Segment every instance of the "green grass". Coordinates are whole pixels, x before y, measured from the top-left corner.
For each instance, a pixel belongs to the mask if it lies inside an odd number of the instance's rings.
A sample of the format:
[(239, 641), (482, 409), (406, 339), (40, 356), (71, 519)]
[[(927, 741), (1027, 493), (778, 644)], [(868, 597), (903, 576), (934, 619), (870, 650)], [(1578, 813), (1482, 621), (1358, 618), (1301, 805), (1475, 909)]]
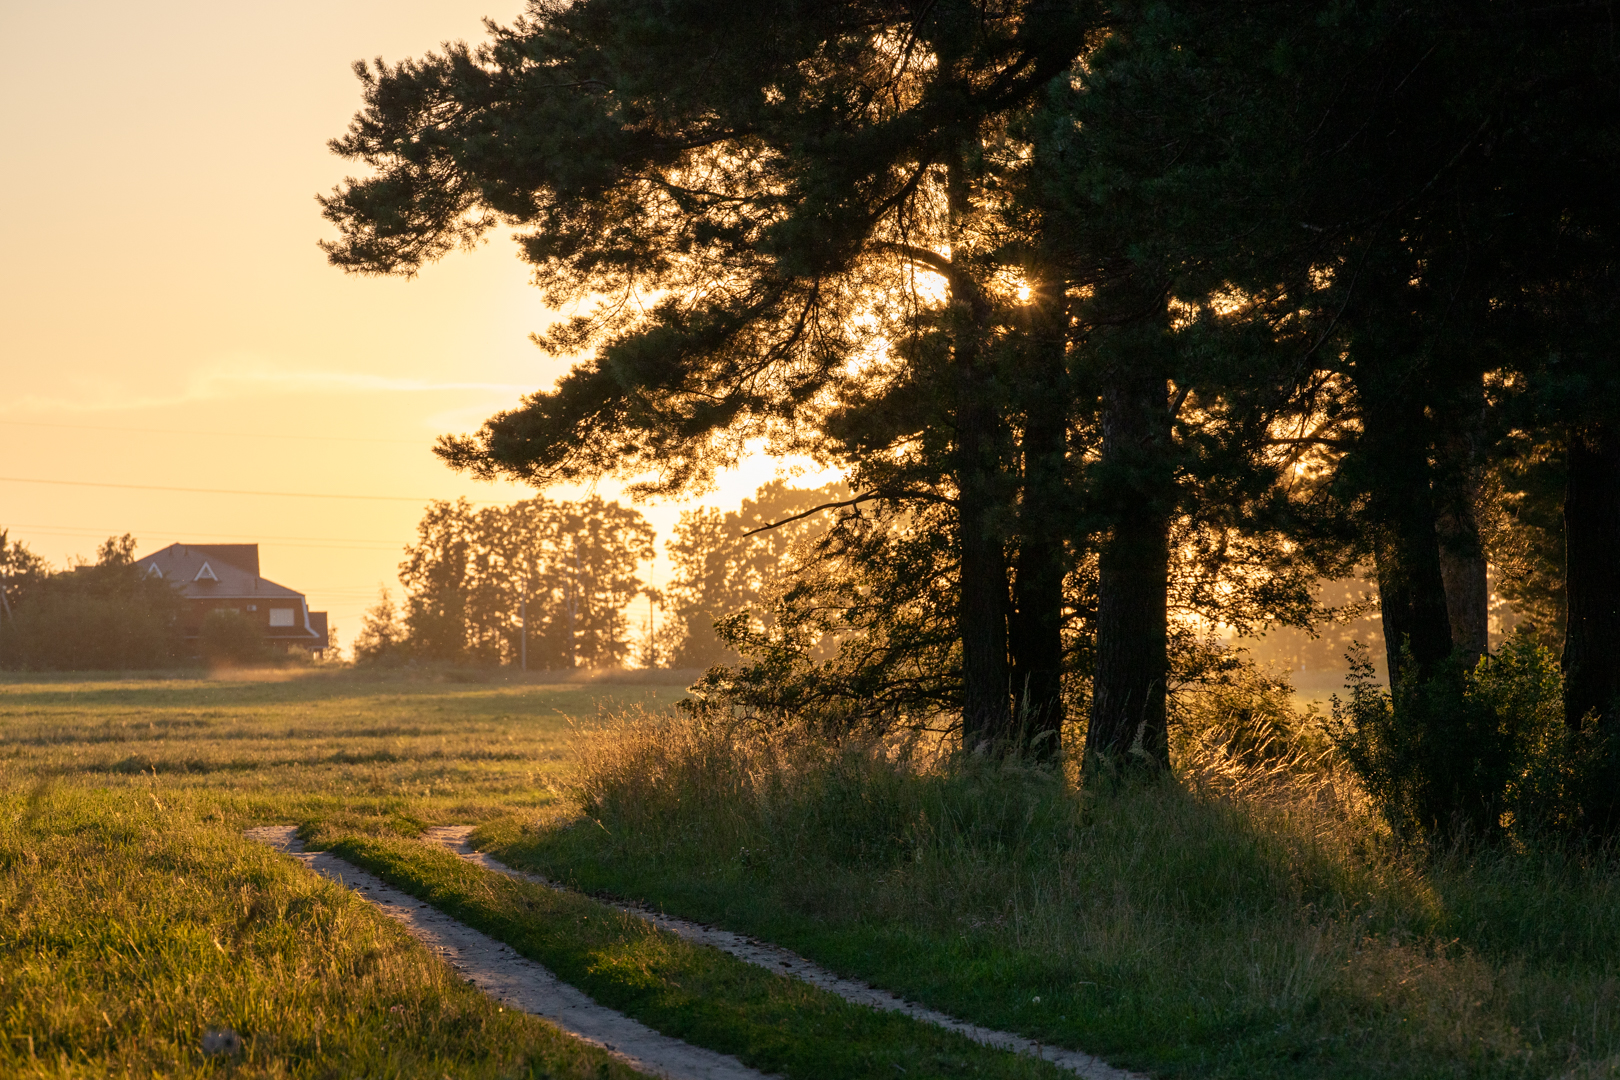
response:
[(570, 746), (579, 724), (592, 725), (603, 708), (641, 705), (661, 709), (683, 695), (679, 686), (538, 685), (475, 672), (371, 672), (363, 671), (270, 672), (264, 678), (0, 678), (0, 784), (25, 784), (40, 774), (101, 789), (196, 793), (226, 822), (235, 824), (300, 823), (309, 837), (354, 831), (413, 835), (427, 824), (473, 822), (516, 808), (536, 808), (554, 802), (556, 783), (570, 769)]
[(697, 946), (587, 897), (564, 893), (476, 868), (447, 852), (408, 842), (360, 838), (337, 843), (333, 851), (533, 958), (601, 1002), (670, 1035), (729, 1054), (762, 1071), (805, 1080), (839, 1077), (891, 1080), (897, 1076), (1056, 1077), (1067, 1075), (1051, 1065), (982, 1047), (968, 1039), (900, 1015), (858, 1007), (797, 980), (772, 973), (709, 947)]
[[(0, 1076), (489, 1077), (636, 1075), (535, 1019), (499, 1008), (363, 902), (240, 835), (250, 825), (296, 823), (311, 837), (414, 835), (424, 824), (474, 821), (550, 803), (578, 721), (590, 724), (600, 704), (640, 702), (656, 707), (679, 696), (679, 687), (549, 687), (466, 674), (316, 672), (253, 679), (8, 677), (0, 682)], [(206, 1030), (231, 1027), (245, 1038), (240, 1058), (205, 1058), (200, 1046)]]
[[(1055, 1076), (1052, 1066), (990, 1049), (899, 1015), (879, 1014), (658, 931), (600, 904), (492, 876), (414, 838), (426, 826), (556, 812), (579, 734), (605, 723), (602, 707), (658, 708), (681, 695), (680, 687), (547, 686), (470, 674), (316, 672), (257, 679), (16, 679), (0, 681), (0, 788), (13, 794), (5, 869), (0, 902), (0, 1009), (16, 1061), (56, 1074), (190, 1075), (229, 1070), (199, 1051), (203, 1031), (229, 1025), (248, 1041), (237, 1074), (301, 1076), (573, 1076), (596, 1066), (543, 1024), (498, 1011), (369, 907), (240, 836), (249, 826), (292, 822), (311, 846), (332, 848), (539, 960), (597, 998), (661, 1030), (791, 1077)], [(85, 992), (66, 1007), (45, 989), (57, 970)], [(39, 813), (18, 809), (43, 779), (50, 786)], [(63, 875), (47, 894), (28, 885), (48, 866)], [(87, 890), (101, 898), (87, 908), (74, 900)]]
[(667, 910), (783, 943), (821, 962), (968, 1019), (1088, 1051), (1156, 1074), (1191, 1077), (1588, 1077), (1620, 1075), (1620, 870), (1610, 858), (1581, 859), (1563, 852), (1462, 851), (1427, 862), (1391, 849), (1364, 815), (1329, 788), (1280, 781), (1241, 798), (1161, 783), (1082, 798), (1068, 782), (1036, 771), (980, 765), (941, 771), (913, 767), (864, 748), (679, 725), (602, 735), (587, 752), (574, 813), (559, 805), (487, 823), (474, 838), (499, 858), (594, 890), (646, 900)]
[[(319, 1077), (629, 1077), (637, 1074), (526, 1014), (502, 1009), (429, 956), (395, 924), (343, 889), (198, 816), (195, 805), (134, 790), (93, 791), (46, 784), (0, 796), (0, 1075), (10, 1077), (148, 1076)], [(202, 1049), (207, 1031), (231, 1029), (242, 1039), (237, 1052), (210, 1057)]]
[[(249, 825), (295, 823), (313, 846), (335, 846), (654, 1024), (797, 1076), (949, 1075), (953, 1061), (1002, 1072), (1041, 1068), (890, 1017), (877, 1017), (610, 914), (587, 898), (562, 897), (490, 876), (412, 839), (427, 824), (478, 823), (480, 843), (507, 861), (779, 941), (821, 961), (947, 1011), (1169, 1077), (1591, 1077), (1620, 1075), (1620, 873), (1613, 862), (1552, 852), (1462, 852), (1426, 864), (1391, 850), (1343, 798), (1287, 779), (1231, 797), (1232, 785), (1150, 786), (1083, 798), (1063, 779), (1018, 769), (931, 770), (809, 740), (731, 740), (722, 728), (651, 730), (598, 717), (599, 705), (663, 707), (680, 688), (553, 686), (451, 673), (313, 672), (265, 680), (0, 678), (0, 1075), (486, 1076), (588, 1075), (602, 1064), (537, 1021), (497, 1010), (369, 908), (240, 836)], [(247, 1036), (242, 1059), (204, 1059), (200, 1034), (227, 1025)]]

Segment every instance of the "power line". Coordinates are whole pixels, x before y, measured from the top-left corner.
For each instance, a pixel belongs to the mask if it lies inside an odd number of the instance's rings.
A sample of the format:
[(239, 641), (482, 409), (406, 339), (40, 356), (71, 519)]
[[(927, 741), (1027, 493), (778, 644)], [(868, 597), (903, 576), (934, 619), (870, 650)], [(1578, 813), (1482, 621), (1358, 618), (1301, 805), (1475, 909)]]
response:
[[(404, 544), (359, 546), (352, 545), (315, 543), (276, 540), (275, 547), (308, 550), (319, 550), (368, 554), (401, 551)], [(120, 535), (120, 530), (68, 530), (46, 529), (18, 525), (13, 528), (27, 529), (31, 536), (54, 536), (89, 539)], [(121, 532), (153, 534), (160, 531), (128, 529)], [(214, 540), (193, 540), (188, 542), (195, 544), (213, 544)], [(205, 535), (217, 537), (221, 534), (210, 534)], [(272, 539), (258, 536), (259, 540)]]
[[(239, 489), (210, 489), (174, 486), (129, 484), (8, 477), (0, 477), (0, 482), (48, 485), (191, 493), (237, 495), (268, 497), (288, 497), (351, 500), (408, 502), (420, 504), (433, 501), (450, 501), (410, 496), (358, 495), (243, 490)], [(488, 504), (505, 502), (498, 499), (470, 499), (469, 502)]]
[(425, 440), (371, 438), (325, 435), (207, 431), (118, 426), (88, 425), (0, 420), (0, 425), (88, 431), (184, 435), (198, 437), (239, 437), (290, 440), (306, 440), (390, 444), (421, 446)]
[(0, 528), (30, 529), (49, 534), (64, 535), (82, 534), (92, 536), (101, 536), (128, 533), (154, 533), (178, 535), (201, 532), (205, 536), (247, 540), (310, 541), (323, 543), (385, 545), (398, 548), (402, 541), (392, 539), (372, 538), (339, 538), (277, 535), (260, 533), (232, 534), (209, 530), (194, 530), (150, 527), (125, 527), (113, 528), (14, 522), (0, 522)]

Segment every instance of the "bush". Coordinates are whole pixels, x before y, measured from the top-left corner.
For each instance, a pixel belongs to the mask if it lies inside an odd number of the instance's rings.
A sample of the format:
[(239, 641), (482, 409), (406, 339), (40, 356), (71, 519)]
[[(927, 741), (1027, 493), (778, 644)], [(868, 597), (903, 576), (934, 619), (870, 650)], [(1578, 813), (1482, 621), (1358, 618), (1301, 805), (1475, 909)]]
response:
[(127, 562), (107, 561), (40, 577), (14, 605), (12, 620), (0, 624), (0, 663), (7, 667), (37, 670), (108, 670), (164, 667), (177, 661), (182, 648), (178, 626), (180, 599), (162, 580), (147, 578)]
[(273, 655), (263, 638), (263, 633), (259, 626), (239, 612), (217, 608), (206, 615), (199, 629), (198, 648), (201, 657), (211, 665), (235, 666), (269, 662)]
[(367, 665), (398, 666), (410, 659), (410, 643), (407, 629), (401, 621), (397, 610), (388, 591), (382, 588), (376, 603), (362, 617), (361, 629), (354, 643), (354, 659), (357, 664)]
[(1600, 760), (1594, 733), (1571, 732), (1563, 722), (1562, 679), (1554, 655), (1528, 634), (1516, 634), (1496, 653), (1469, 670), (1454, 658), (1428, 679), (1419, 678), (1410, 662), (1390, 694), (1378, 686), (1364, 645), (1352, 649), (1347, 703), (1334, 698), (1331, 736), (1398, 838), (1421, 841), (1455, 841), (1467, 837), (1510, 837), (1519, 841), (1582, 829), (1582, 805)]

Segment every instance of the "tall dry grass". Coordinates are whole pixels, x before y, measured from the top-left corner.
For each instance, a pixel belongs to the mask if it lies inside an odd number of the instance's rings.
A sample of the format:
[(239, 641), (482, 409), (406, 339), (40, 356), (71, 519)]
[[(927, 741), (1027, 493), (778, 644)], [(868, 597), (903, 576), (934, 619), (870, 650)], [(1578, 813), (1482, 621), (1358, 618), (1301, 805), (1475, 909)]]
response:
[(1456, 850), (1422, 853), (1396, 847), (1315, 726), (1278, 701), (1213, 696), (1181, 719), (1173, 777), (1081, 789), (1060, 770), (960, 756), (918, 738), (830, 740), (810, 730), (717, 720), (639, 717), (588, 735), (572, 790), (580, 816), (506, 840), (506, 854), (594, 887), (629, 893), (793, 944), (838, 966), (970, 1017), (1171, 1073), (1205, 1076), (1607, 1076), (1620, 1060), (1616, 992), (1620, 985), (1620, 873), (1611, 859), (1563, 851)]

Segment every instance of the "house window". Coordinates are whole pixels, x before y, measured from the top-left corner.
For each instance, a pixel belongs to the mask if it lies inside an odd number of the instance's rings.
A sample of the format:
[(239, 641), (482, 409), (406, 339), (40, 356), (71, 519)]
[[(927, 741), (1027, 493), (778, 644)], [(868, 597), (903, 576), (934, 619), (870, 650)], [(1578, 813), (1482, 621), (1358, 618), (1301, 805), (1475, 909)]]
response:
[(246, 606), (246, 610), (250, 612), (257, 612), (257, 605), (251, 604)]
[(292, 627), (294, 623), (294, 609), (282, 608), (271, 608), (269, 614), (269, 626), (274, 627)]

